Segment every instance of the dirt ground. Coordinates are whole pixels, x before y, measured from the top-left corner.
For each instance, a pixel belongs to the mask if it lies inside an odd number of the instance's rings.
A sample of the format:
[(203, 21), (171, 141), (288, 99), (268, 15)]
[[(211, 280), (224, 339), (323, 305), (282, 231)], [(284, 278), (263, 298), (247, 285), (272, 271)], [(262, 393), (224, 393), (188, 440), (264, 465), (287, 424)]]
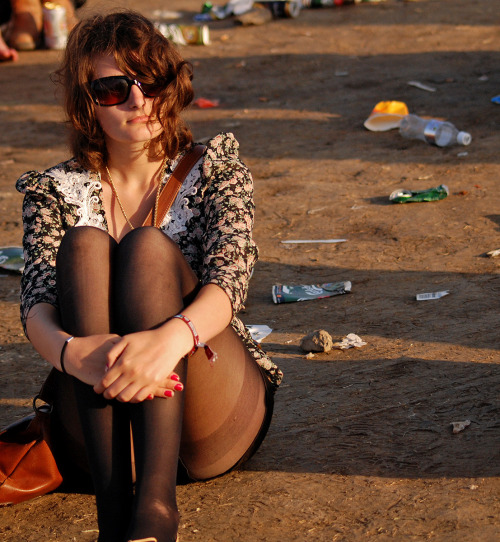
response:
[[(178, 487), (182, 541), (464, 541), (499, 541), (500, 405), (499, 261), (483, 254), (500, 246), (499, 146), (500, 108), (489, 100), (500, 93), (499, 4), (490, 0), (389, 0), (384, 3), (302, 11), (297, 20), (281, 19), (259, 27), (236, 27), (231, 20), (210, 23), (212, 45), (180, 47), (194, 65), (196, 96), (221, 100), (218, 109), (191, 109), (186, 115), (199, 141), (220, 131), (232, 131), (240, 142), (242, 157), (254, 173), (257, 210), (255, 236), (261, 250), (243, 320), (248, 324), (268, 324), (274, 331), (262, 342), (285, 373), (268, 437), (255, 457), (242, 470), (209, 482)], [(19, 62), (0, 65), (0, 246), (21, 244), (20, 195), (13, 190), (16, 178), (27, 169), (43, 169), (67, 157), (61, 114), (49, 75), (58, 64), (58, 51), (22, 53)], [(25, 414), (48, 369), (24, 338), (18, 316), (19, 275), (3, 273), (0, 278), (0, 426)], [(0, 510), (0, 536), (3, 541), (91, 541), (97, 538), (94, 498), (89, 495), (57, 493)], [(473, 135), (471, 147), (442, 149), (402, 138), (397, 131), (372, 133), (362, 123), (379, 100), (403, 100), (414, 114), (447, 119)], [(339, 280), (352, 280), (352, 294), (332, 298), (285, 305), (272, 304), (272, 284), (311, 284)], [(319, 354), (308, 360), (298, 346), (302, 335), (321, 327), (338, 339), (352, 331), (368, 343), (363, 348)], [(394, 205), (387, 198), (395, 188), (423, 189), (447, 183), (451, 195), (440, 202)], [(184, 9), (186, 22), (201, 8), (201, 0), (170, 1), (142, 0), (140, 9), (150, 16), (155, 9)], [(130, 0), (107, 2), (89, 0), (80, 13), (120, 6), (138, 7)], [(346, 238), (343, 244), (285, 245), (281, 240)], [(416, 293), (449, 290), (451, 294), (436, 301), (416, 302)], [(450, 422), (471, 420), (465, 431), (453, 435)], [(413, 79), (437, 88), (433, 93), (407, 85)]]

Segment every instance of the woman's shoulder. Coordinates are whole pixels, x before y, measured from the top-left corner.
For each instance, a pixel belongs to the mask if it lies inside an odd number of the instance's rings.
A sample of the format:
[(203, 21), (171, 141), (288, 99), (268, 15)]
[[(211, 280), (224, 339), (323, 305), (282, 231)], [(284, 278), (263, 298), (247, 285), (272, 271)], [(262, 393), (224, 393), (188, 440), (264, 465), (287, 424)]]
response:
[(206, 158), (214, 161), (219, 160), (225, 161), (230, 160), (239, 160), (239, 144), (233, 133), (228, 132), (228, 133), (223, 132), (210, 139), (206, 143)]
[(203, 175), (207, 183), (210, 184), (217, 178), (221, 179), (228, 176), (251, 179), (250, 172), (239, 156), (239, 144), (233, 133), (220, 133), (207, 141), (203, 164)]
[(68, 173), (84, 172), (77, 162), (73, 157), (71, 159), (61, 162), (43, 171), (33, 170), (28, 171), (21, 175), (16, 182), (16, 189), (22, 193), (44, 191), (44, 192), (53, 188), (54, 183), (63, 176), (70, 174)]

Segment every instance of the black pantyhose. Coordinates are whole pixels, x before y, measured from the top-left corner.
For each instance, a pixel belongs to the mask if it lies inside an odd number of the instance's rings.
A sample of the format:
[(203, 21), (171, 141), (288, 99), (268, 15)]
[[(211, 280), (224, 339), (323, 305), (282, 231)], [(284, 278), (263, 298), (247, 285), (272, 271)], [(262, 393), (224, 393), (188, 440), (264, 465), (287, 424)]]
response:
[[(83, 428), (98, 510), (99, 542), (118, 542), (152, 536), (163, 542), (175, 540), (178, 521), (175, 489), (183, 410), (183, 393), (178, 393), (171, 399), (160, 398), (136, 404), (105, 400), (89, 386), (73, 378), (80, 419)], [(90, 226), (70, 229), (62, 240), (57, 261), (57, 280), (62, 326), (68, 332), (77, 336), (105, 333), (125, 334), (155, 327), (183, 308), (183, 298), (196, 286), (196, 279), (175, 245), (161, 232), (153, 228), (142, 228), (132, 231), (118, 244), (105, 232)], [(133, 496), (130, 436), (131, 427), (133, 436), (136, 471), (136, 488)], [(175, 369), (184, 383), (188, 366), (182, 359)]]

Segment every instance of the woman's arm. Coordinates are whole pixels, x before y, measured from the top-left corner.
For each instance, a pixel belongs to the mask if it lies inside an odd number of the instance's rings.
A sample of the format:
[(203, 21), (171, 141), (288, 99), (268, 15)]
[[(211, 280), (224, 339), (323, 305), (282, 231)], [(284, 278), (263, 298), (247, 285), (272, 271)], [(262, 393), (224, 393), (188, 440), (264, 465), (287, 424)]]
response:
[[(106, 355), (112, 346), (121, 338), (117, 335), (109, 334), (104, 334), (87, 337), (77, 337), (68, 344), (64, 354), (65, 368), (67, 372), (85, 383), (94, 386), (101, 380), (105, 372), (107, 360)], [(26, 322), (26, 328), (29, 339), (39, 354), (58, 370), (62, 370), (60, 362), (60, 356), (65, 340), (71, 336), (63, 330), (61, 326), (57, 309), (48, 303), (38, 303), (30, 309)]]
[[(156, 329), (126, 335), (111, 348), (107, 355), (109, 370), (94, 388), (97, 393), (102, 393), (107, 398), (116, 398), (122, 401), (142, 401), (151, 394), (157, 395), (163, 381), (168, 378), (181, 358), (192, 350), (194, 343), (193, 336), (187, 324), (179, 319), (171, 319)], [(232, 315), (231, 303), (226, 293), (213, 283), (203, 286), (194, 301), (181, 312), (190, 319), (195, 327), (201, 342), (207, 342), (221, 332), (229, 325)]]

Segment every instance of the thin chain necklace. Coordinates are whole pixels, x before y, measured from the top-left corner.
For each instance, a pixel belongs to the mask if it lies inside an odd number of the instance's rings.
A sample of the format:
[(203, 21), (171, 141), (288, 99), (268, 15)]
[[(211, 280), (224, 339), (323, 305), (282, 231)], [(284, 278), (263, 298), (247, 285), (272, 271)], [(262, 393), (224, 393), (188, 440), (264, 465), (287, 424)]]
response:
[[(153, 218), (152, 222), (154, 227), (160, 227), (156, 224), (158, 213), (158, 208), (163, 178), (166, 166), (167, 156), (165, 156), (161, 166), (160, 173), (160, 177), (156, 193), (153, 214)], [(107, 165), (106, 164), (105, 168), (108, 179), (107, 179), (110, 186), (113, 194), (127, 223), (131, 230), (136, 229), (133, 225), (127, 215), (118, 194)]]

